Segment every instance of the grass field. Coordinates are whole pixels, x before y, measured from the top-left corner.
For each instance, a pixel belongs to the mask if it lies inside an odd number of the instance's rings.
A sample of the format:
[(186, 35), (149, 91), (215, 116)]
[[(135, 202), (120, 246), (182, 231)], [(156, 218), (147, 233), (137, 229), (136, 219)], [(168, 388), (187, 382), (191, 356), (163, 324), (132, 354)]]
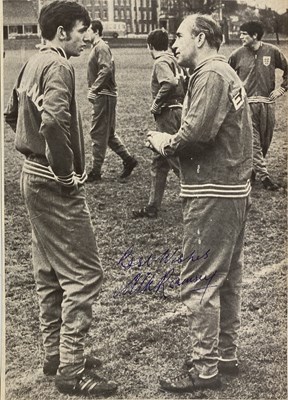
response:
[[(149, 293), (133, 297), (124, 296), (114, 298), (112, 294), (130, 280), (137, 271), (120, 269), (117, 263), (123, 253), (132, 246), (135, 256), (147, 256), (152, 253), (160, 254), (167, 250), (181, 249), (182, 227), (181, 202), (178, 196), (180, 183), (170, 174), (161, 213), (157, 220), (131, 220), (131, 210), (146, 204), (150, 185), (149, 169), (151, 153), (144, 145), (146, 132), (155, 126), (148, 110), (151, 102), (149, 84), (152, 62), (146, 49), (112, 49), (116, 63), (119, 94), (117, 114), (117, 131), (132, 152), (139, 159), (139, 166), (126, 184), (119, 183), (117, 177), (121, 169), (121, 161), (109, 150), (105, 163), (103, 184), (87, 186), (87, 196), (105, 274), (103, 289), (99, 300), (95, 303), (93, 324), (87, 339), (87, 349), (102, 358), (104, 362), (103, 373), (120, 383), (116, 398), (163, 399), (190, 398), (221, 399), (286, 399), (287, 368), (286, 363), (286, 199), (287, 129), (287, 95), (277, 101), (276, 124), (273, 143), (268, 155), (268, 166), (272, 175), (283, 187), (277, 192), (267, 192), (257, 183), (253, 189), (252, 194), (253, 205), (249, 216), (245, 245), (245, 267), (243, 277), (242, 327), (240, 332), (239, 353), (242, 374), (236, 378), (223, 377), (223, 390), (198, 392), (193, 395), (162, 394), (158, 389), (158, 377), (173, 369), (180, 368), (189, 353), (189, 335), (184, 309), (180, 302), (177, 290), (166, 290), (167, 299)], [(32, 271), (30, 226), (18, 186), (23, 157), (14, 150), (14, 133), (5, 126), (5, 211), (6, 275), (6, 400), (63, 400), (69, 398), (57, 392), (51, 379), (44, 378), (41, 371), (43, 354), (38, 319), (38, 307)], [(72, 60), (76, 70), (77, 94), (84, 125), (88, 170), (91, 164), (91, 152), (89, 134), (90, 105), (86, 99), (86, 67), (88, 50), (81, 57)], [(4, 64), (5, 103), (21, 64), (33, 51), (20, 52), (7, 51)], [(234, 47), (223, 47), (222, 52), (228, 56)], [(288, 57), (288, 46), (281, 45), (283, 51)], [(279, 82), (281, 73), (276, 75)]]

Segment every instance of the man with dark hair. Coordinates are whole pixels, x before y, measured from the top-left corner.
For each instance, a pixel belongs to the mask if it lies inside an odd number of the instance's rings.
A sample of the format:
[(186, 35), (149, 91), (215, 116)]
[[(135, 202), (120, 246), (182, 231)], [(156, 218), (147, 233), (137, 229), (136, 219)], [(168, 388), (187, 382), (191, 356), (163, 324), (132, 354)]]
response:
[(57, 389), (62, 393), (88, 395), (106, 395), (116, 392), (117, 385), (87, 370), (100, 366), (100, 360), (90, 356), (84, 357), (84, 339), (92, 320), (92, 303), (99, 294), (103, 278), (103, 273), (85, 195), (84, 184), (86, 178), (83, 134), (75, 97), (75, 78), (74, 69), (68, 59), (73, 56), (79, 56), (85, 47), (86, 33), (90, 23), (89, 15), (84, 7), (75, 2), (55, 1), (41, 9), (39, 21), (46, 44), (23, 67), (18, 77), (5, 112), (5, 120), (12, 127), (16, 134), (16, 149), (25, 156), (21, 179), (22, 194), (28, 211), (32, 229), (32, 250), (34, 273), (40, 308), (40, 320), (44, 349), (44, 360), (43, 371), (45, 375), (56, 375), (55, 382)]
[[(266, 190), (278, 190), (278, 185), (273, 182), (270, 177), (267, 168), (265, 158), (272, 140), (275, 123), (275, 100), (284, 94), (288, 87), (288, 66), (287, 61), (284, 56), (276, 46), (261, 42), (264, 31), (262, 24), (257, 21), (250, 21), (241, 25), (240, 30), (240, 39), (242, 40), (243, 46), (232, 53), (229, 59), (229, 63), (239, 76), (243, 83), (247, 93), (251, 111), (253, 126), (253, 170), (252, 179), (259, 178)], [(280, 87), (275, 90), (275, 68), (283, 70), (283, 79)]]
[(115, 132), (117, 93), (117, 88), (115, 80), (115, 67), (113, 57), (110, 49), (107, 43), (103, 41), (102, 36), (103, 27), (101, 21), (93, 21), (89, 29), (90, 39), (93, 46), (89, 57), (88, 64), (87, 77), (89, 90), (88, 93), (88, 99), (92, 104), (92, 118), (90, 134), (92, 141), (92, 152), (93, 164), (92, 169), (89, 173), (87, 182), (101, 182), (101, 171), (104, 161), (106, 152), (108, 145), (123, 161), (123, 170), (119, 179), (127, 178), (138, 164), (137, 160), (131, 156), (126, 147)]
[[(168, 48), (168, 33), (163, 29), (157, 29), (150, 32), (147, 39), (148, 48), (153, 59), (155, 60), (152, 73), (151, 84), (151, 88), (153, 100), (151, 111), (154, 116), (156, 123), (156, 129), (161, 132), (166, 132), (173, 135), (177, 132), (180, 126), (181, 122), (182, 104), (184, 99), (185, 93), (185, 77), (183, 69), (179, 66), (176, 59)], [(163, 198), (168, 173), (171, 168), (179, 178), (179, 163), (176, 157), (166, 158), (156, 153), (153, 158), (151, 168), (151, 186), (148, 204), (138, 211), (132, 211), (133, 218), (156, 218)]]
[(175, 135), (157, 132), (148, 132), (148, 144), (163, 156), (178, 155), (180, 163), (181, 187), (180, 195), (183, 199), (184, 234), (183, 241), (183, 263), (177, 284), (180, 288), (181, 299), (187, 307), (192, 349), (191, 359), (182, 374), (172, 378), (166, 377), (160, 381), (161, 389), (176, 392), (192, 392), (196, 390), (219, 388), (221, 383), (219, 373), (238, 374), (237, 344), (240, 321), (244, 231), (249, 206), (250, 180), (252, 165), (252, 127), (246, 93), (239, 78), (223, 57), (217, 54), (222, 40), (221, 28), (210, 16), (195, 14), (183, 20), (177, 31), (177, 39), (173, 45), (179, 65), (194, 70), (190, 78), (187, 92), (183, 105), (181, 127)]

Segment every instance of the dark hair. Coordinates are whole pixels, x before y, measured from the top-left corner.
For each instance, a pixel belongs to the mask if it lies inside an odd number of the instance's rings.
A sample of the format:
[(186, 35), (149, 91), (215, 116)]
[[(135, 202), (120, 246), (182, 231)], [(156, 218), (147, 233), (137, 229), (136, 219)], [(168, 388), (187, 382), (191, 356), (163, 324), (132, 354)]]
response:
[(82, 21), (85, 26), (89, 27), (90, 23), (90, 18), (87, 10), (81, 5), (73, 1), (61, 1), (57, 0), (47, 5), (46, 5), (41, 9), (39, 19), (39, 23), (43, 39), (51, 40), (54, 39), (58, 27), (63, 26), (64, 30), (68, 33), (70, 33), (74, 26), (77, 20)]
[(218, 52), (221, 45), (223, 39), (222, 35), (222, 31), (220, 26), (210, 15), (204, 14), (194, 14), (185, 18), (194, 20), (193, 26), (191, 28), (191, 33), (197, 36), (199, 34), (202, 32), (204, 33), (208, 44), (211, 48), (216, 48)]
[(247, 32), (250, 37), (251, 35), (251, 37), (255, 34), (257, 34), (257, 40), (261, 40), (262, 37), (264, 33), (264, 29), (262, 24), (258, 21), (248, 21), (250, 22), (243, 23), (240, 27), (240, 31)]
[(103, 26), (100, 20), (95, 20), (91, 22), (91, 27), (94, 33), (98, 30), (99, 36), (102, 36), (103, 28)]
[(149, 46), (153, 46), (154, 49), (158, 51), (167, 50), (168, 48), (169, 41), (168, 36), (168, 32), (164, 29), (156, 29), (152, 31), (151, 31), (148, 36), (147, 38), (147, 42)]

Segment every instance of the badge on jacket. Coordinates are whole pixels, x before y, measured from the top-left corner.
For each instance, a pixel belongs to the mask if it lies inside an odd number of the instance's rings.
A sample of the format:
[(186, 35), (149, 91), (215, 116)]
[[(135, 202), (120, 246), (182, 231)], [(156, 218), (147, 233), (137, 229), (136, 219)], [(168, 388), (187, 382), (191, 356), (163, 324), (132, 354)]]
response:
[(237, 93), (232, 99), (232, 102), (236, 111), (239, 110), (244, 103), (244, 99), (246, 95), (244, 88), (241, 88)]
[(263, 56), (263, 62), (264, 66), (269, 66), (271, 61), (271, 57), (269, 56)]

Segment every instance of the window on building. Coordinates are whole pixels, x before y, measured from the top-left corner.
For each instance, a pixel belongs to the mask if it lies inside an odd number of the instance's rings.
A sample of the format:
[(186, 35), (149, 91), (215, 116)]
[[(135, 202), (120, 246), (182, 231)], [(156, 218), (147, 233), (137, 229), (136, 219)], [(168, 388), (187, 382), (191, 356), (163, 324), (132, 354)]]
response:
[(24, 33), (27, 34), (32, 34), (33, 32), (33, 26), (31, 25), (28, 25), (24, 26)]
[(126, 17), (127, 19), (131, 19), (131, 13), (130, 9), (126, 9)]
[(116, 20), (119, 19), (119, 10), (117, 9), (115, 9), (114, 14), (114, 16)]
[(9, 36), (16, 36), (18, 33), (18, 27), (16, 26), (9, 26)]
[(103, 10), (102, 17), (103, 19), (107, 19), (108, 18), (107, 11), (108, 10)]
[(125, 21), (125, 14), (123, 9), (121, 9), (120, 14), (121, 19), (124, 19)]
[(100, 11), (99, 10), (95, 10), (95, 18), (98, 19), (100, 18)]
[(143, 11), (142, 14), (142, 19), (145, 20), (147, 19), (147, 16), (146, 11)]
[(115, 6), (119, 5), (119, 0), (114, 0), (114, 5), (117, 5)]
[(124, 0), (120, 0), (120, 5), (123, 6), (124, 6)]

